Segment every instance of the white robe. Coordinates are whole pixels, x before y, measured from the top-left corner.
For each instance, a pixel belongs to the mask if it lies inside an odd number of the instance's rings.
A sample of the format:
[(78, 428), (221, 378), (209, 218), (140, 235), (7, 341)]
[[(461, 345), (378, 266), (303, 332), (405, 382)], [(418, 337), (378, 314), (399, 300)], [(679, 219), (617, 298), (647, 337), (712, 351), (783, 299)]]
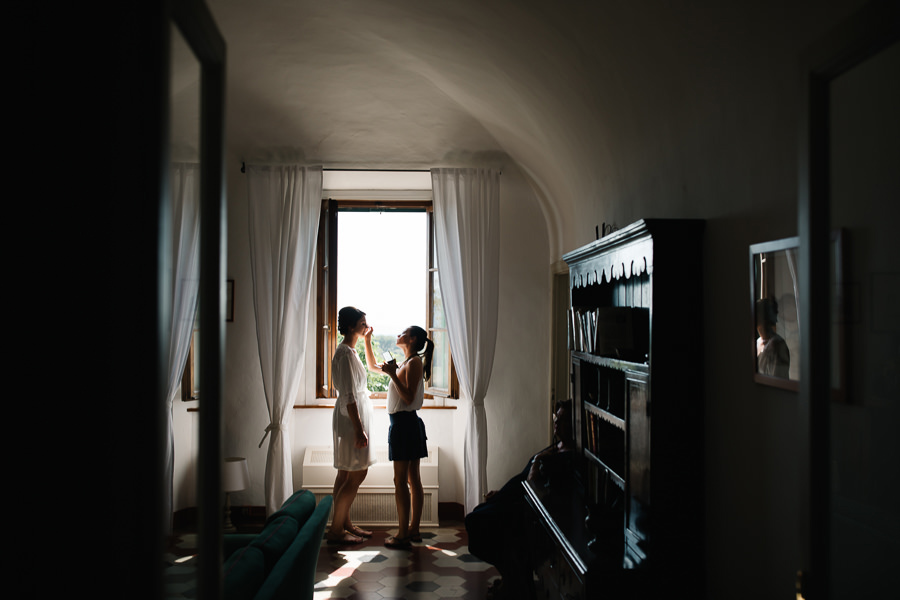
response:
[(370, 445), (363, 448), (355, 448), (355, 431), (348, 412), (348, 405), (352, 403), (356, 404), (363, 430), (370, 435), (370, 425), (373, 420), (373, 410), (367, 387), (366, 368), (360, 360), (355, 350), (344, 344), (339, 344), (332, 360), (332, 376), (333, 384), (338, 393), (333, 414), (334, 469), (351, 471), (365, 469), (376, 462)]

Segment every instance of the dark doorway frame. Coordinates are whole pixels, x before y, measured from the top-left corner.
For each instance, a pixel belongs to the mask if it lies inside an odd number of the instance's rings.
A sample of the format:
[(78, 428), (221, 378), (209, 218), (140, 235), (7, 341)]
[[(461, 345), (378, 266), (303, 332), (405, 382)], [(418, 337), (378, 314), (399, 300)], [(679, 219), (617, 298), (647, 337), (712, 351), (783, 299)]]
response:
[(874, 0), (847, 19), (808, 49), (801, 59), (802, 92), (799, 138), (798, 229), (800, 244), (801, 328), (805, 333), (801, 342), (801, 376), (799, 402), (802, 448), (800, 486), (801, 507), (800, 530), (801, 568), (798, 582), (805, 600), (826, 600), (831, 596), (828, 579), (831, 557), (831, 465), (830, 412), (831, 378), (829, 260), (831, 225), (829, 187), (830, 137), (829, 133), (830, 85), (834, 79), (900, 39), (900, 4), (894, 0)]
[(121, 340), (111, 351), (107, 343), (100, 361), (110, 377), (112, 393), (103, 408), (106, 413), (102, 453), (110, 465), (101, 471), (114, 557), (105, 586), (121, 597), (164, 598), (163, 557), (170, 518), (164, 499), (169, 320), (172, 308), (166, 248), (171, 240), (169, 175), (171, 30), (174, 23), (200, 64), (200, 158), (201, 162), (200, 289), (203, 406), (199, 412), (198, 483), (198, 593), (201, 599), (222, 597), (222, 417), (221, 408), (224, 355), (224, 289), (226, 205), (224, 179), (224, 145), (225, 43), (204, 0), (158, 0), (138, 3), (114, 3), (96, 23), (113, 42), (104, 55), (116, 76), (103, 116), (111, 121), (111, 192), (105, 206), (107, 225), (101, 234), (104, 262), (108, 269), (102, 299), (106, 324), (103, 340), (115, 332)]

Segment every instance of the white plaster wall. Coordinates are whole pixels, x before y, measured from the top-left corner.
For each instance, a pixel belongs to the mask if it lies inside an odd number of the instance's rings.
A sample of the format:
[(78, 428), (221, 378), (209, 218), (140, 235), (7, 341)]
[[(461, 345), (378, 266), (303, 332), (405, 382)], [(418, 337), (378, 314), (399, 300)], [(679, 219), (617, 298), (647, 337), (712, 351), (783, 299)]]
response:
[[(531, 189), (514, 167), (504, 167), (501, 179), (501, 205), (500, 296), (496, 353), (491, 381), (485, 401), (488, 436), (488, 455), (487, 472), (489, 489), (498, 489), (513, 475), (519, 473), (530, 456), (550, 442), (550, 332), (551, 284), (549, 239), (545, 219)], [(464, 434), (465, 415), (460, 415), (460, 434)]]
[(172, 408), (173, 432), (175, 443), (174, 449), (173, 484), (173, 511), (197, 506), (196, 477), (197, 438), (196, 434), (198, 425), (196, 412), (189, 412), (188, 408), (196, 406), (196, 402), (182, 402), (178, 392)]

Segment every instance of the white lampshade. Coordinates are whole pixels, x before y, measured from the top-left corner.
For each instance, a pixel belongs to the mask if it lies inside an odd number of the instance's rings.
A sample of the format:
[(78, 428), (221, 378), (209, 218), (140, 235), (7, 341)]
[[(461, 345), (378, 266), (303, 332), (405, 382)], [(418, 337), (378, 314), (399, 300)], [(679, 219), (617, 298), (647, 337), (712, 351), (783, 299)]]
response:
[(248, 464), (246, 458), (240, 457), (230, 457), (225, 459), (222, 476), (223, 484), (223, 491), (228, 492), (233, 492), (243, 490), (249, 487), (250, 483)]

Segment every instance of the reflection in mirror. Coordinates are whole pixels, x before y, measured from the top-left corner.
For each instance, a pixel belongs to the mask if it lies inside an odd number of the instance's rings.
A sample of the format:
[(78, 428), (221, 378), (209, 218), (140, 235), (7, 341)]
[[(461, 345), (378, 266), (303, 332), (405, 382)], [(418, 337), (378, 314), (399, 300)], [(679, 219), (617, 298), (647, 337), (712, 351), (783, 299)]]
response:
[(758, 382), (796, 390), (800, 375), (800, 338), (798, 260), (798, 237), (754, 245), (750, 247), (753, 329), (755, 368), (755, 378)]
[[(203, 181), (195, 184), (185, 179), (182, 190), (196, 192), (198, 218), (202, 218), (202, 252), (198, 252), (197, 297), (201, 303), (199, 335), (203, 338), (203, 362), (200, 385), (206, 407), (186, 427), (197, 426), (197, 445), (190, 448), (186, 453), (196, 452), (196, 461), (189, 460), (196, 475), (196, 504), (199, 508), (197, 528), (197, 589), (201, 598), (217, 598), (223, 595), (221, 571), (222, 499), (222, 399), (221, 380), (224, 363), (224, 264), (223, 255), (226, 213), (223, 170), (225, 43), (205, 3), (201, 0), (167, 3), (179, 33), (170, 35), (175, 45), (171, 48), (170, 151), (171, 159), (185, 165), (193, 163), (195, 175), (202, 171)], [(193, 323), (194, 312), (188, 311), (189, 317), (176, 320), (188, 330)], [(176, 281), (190, 282), (191, 276), (173, 275)], [(176, 198), (173, 184), (173, 205)], [(179, 257), (189, 254), (178, 252)]]
[(200, 116), (200, 64), (176, 26), (170, 25), (172, 32), (170, 84), (170, 141), (171, 161), (176, 162), (199, 162)]
[(173, 411), (172, 402), (180, 387), (183, 401), (199, 398), (199, 337), (196, 333), (199, 282), (200, 180), (199, 167), (200, 64), (176, 26), (170, 24), (171, 32), (169, 119), (169, 180), (166, 189), (166, 211), (171, 229), (170, 244), (165, 249), (167, 253), (166, 265), (172, 299), (169, 329), (167, 409), (167, 446), (164, 484), (168, 518), (191, 502), (192, 487), (183, 484), (176, 475), (188, 472), (196, 461), (190, 444), (185, 444), (185, 439), (194, 440), (193, 434), (187, 437), (175, 433), (189, 432), (194, 422), (185, 410)]
[[(196, 309), (197, 302), (199, 237), (200, 171), (200, 91), (201, 65), (175, 24), (170, 24), (171, 32), (170, 105), (170, 196), (173, 233), (172, 257), (173, 263), (173, 285), (176, 293), (174, 307), (176, 323), (171, 334), (176, 343), (174, 357), (185, 364), (183, 373), (173, 373), (172, 377), (181, 376), (181, 399), (187, 401), (199, 399), (200, 363), (199, 315)], [(188, 358), (180, 360), (186, 352)]]

